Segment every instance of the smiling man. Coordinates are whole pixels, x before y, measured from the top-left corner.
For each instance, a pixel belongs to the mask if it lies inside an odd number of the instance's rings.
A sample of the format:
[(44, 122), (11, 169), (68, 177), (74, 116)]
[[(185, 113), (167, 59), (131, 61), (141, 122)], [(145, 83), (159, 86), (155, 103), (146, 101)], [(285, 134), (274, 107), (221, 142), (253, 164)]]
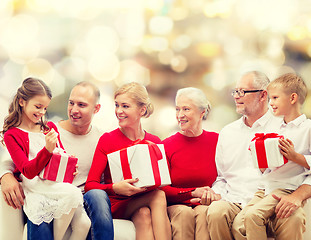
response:
[[(90, 82), (79, 82), (72, 90), (69, 99), (67, 109), (68, 119), (60, 121), (56, 125), (60, 133), (62, 144), (67, 152), (75, 155), (78, 159), (78, 174), (74, 179), (73, 184), (78, 187), (84, 192), (84, 187), (91, 165), (95, 149), (98, 141), (103, 132), (91, 124), (94, 116), (100, 109), (99, 99), (100, 95), (99, 89)], [(84, 202), (85, 208), (91, 220), (92, 224), (91, 228), (92, 234), (92, 239), (113, 239), (114, 235), (112, 218), (110, 208), (110, 202), (106, 193), (102, 190), (101, 202), (94, 202), (88, 196), (84, 195)], [(1, 179), (1, 189), (6, 202), (14, 208), (21, 208), (24, 203), (23, 199), (24, 197), (22, 188), (12, 174), (15, 168), (12, 161), (10, 162), (1, 163), (0, 175)], [(47, 239), (47, 236), (53, 236), (53, 224), (41, 224), (40, 227), (34, 224), (27, 224), (28, 234), (31, 239)], [(94, 207), (102, 211), (92, 211)], [(96, 207), (100, 204), (100, 208)]]
[[(258, 187), (261, 176), (261, 172), (258, 168), (254, 168), (251, 158), (251, 154), (248, 149), (251, 141), (255, 134), (260, 132), (265, 133), (278, 131), (282, 119), (274, 117), (268, 107), (268, 98), (266, 89), (269, 83), (269, 79), (261, 72), (254, 71), (244, 74), (237, 82), (236, 87), (232, 93), (235, 103), (237, 113), (242, 114), (241, 118), (225, 126), (220, 132), (216, 150), (216, 163), (218, 176), (212, 187), (215, 193), (221, 195), (221, 200), (212, 201), (207, 213), (207, 221), (211, 240), (229, 240), (234, 239), (230, 228), (235, 224), (234, 220), (241, 210), (252, 198)], [(293, 221), (300, 221), (302, 225), (304, 221), (303, 216), (300, 219), (294, 216), (286, 217), (287, 209), (296, 208), (308, 196), (301, 194), (301, 191), (306, 191), (311, 188), (310, 186), (302, 185), (296, 191), (292, 193), (290, 198), (282, 198), (279, 203), (276, 209), (280, 211), (275, 213), (279, 216), (272, 220), (270, 225), (276, 236), (283, 240), (292, 239), (290, 235), (285, 234), (290, 231), (289, 226), (294, 226)], [(207, 199), (207, 205), (212, 200)]]

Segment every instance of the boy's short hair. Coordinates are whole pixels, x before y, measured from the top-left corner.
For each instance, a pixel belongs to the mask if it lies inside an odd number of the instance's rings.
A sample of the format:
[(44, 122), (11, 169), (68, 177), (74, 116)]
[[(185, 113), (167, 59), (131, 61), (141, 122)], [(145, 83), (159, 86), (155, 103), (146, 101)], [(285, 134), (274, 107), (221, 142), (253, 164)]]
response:
[(308, 91), (307, 87), (305, 83), (301, 77), (293, 73), (287, 73), (283, 75), (282, 75), (274, 80), (268, 85), (268, 89), (272, 87), (279, 87), (281, 86), (287, 94), (290, 94), (295, 93), (298, 95), (298, 99), (300, 104), (303, 104), (306, 98)]

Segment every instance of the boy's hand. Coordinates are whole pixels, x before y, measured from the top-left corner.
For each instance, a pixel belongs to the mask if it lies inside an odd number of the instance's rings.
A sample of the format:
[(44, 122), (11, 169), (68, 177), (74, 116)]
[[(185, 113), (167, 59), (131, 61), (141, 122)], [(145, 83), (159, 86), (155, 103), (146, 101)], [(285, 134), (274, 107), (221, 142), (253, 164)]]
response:
[(279, 142), (279, 146), (281, 154), (289, 160), (296, 162), (295, 159), (297, 159), (297, 153), (294, 148), (294, 145), (292, 141), (288, 139), (280, 139)]
[(57, 137), (58, 135), (55, 131), (54, 129), (50, 129), (52, 130), (46, 134), (45, 137), (46, 144), (45, 146), (47, 150), (51, 153), (53, 152), (56, 146), (57, 141)]

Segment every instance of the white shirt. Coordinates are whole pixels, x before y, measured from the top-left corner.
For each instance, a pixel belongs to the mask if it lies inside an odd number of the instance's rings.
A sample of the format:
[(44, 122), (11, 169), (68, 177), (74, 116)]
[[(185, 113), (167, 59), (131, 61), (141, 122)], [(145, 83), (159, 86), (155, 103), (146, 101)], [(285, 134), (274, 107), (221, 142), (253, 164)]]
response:
[(249, 128), (245, 123), (243, 117), (224, 127), (220, 132), (216, 150), (216, 158), (215, 158), (218, 174), (218, 176), (212, 187), (215, 192), (221, 194), (222, 199), (228, 201), (235, 203), (239, 203), (243, 206), (247, 204), (253, 197), (258, 188), (258, 185), (262, 175), (259, 169), (254, 167), (251, 158), (251, 153), (248, 149), (251, 141), (255, 134), (256, 133), (264, 133), (273, 132), (278, 129), (283, 119), (274, 117), (270, 111), (266, 111), (268, 112), (259, 119)]
[(61, 141), (63, 145), (66, 152), (73, 155), (78, 158), (78, 175), (74, 179), (72, 184), (80, 188), (84, 194), (84, 187), (92, 162), (94, 153), (99, 139), (103, 133), (103, 132), (93, 125), (90, 132), (85, 135), (80, 135), (74, 134), (64, 129), (57, 123), (56, 125), (60, 134)]
[(1, 146), (0, 149), (0, 177), (1, 179), (3, 175), (7, 173), (11, 173), (15, 170), (15, 166), (6, 147)]
[[(296, 190), (300, 185), (305, 184), (311, 185), (311, 176), (306, 174), (310, 173), (310, 171), (302, 166), (294, 162), (290, 161), (278, 168), (268, 169), (264, 172), (263, 176), (262, 181), (259, 187), (265, 189), (265, 194), (268, 194), (275, 189), (283, 189)], [(306, 118), (304, 114), (294, 120), (286, 124), (284, 120), (280, 127), (279, 133), (292, 141), (294, 145), (295, 151), (303, 155), (304, 155), (309, 166), (311, 166), (311, 120)]]
[[(72, 184), (80, 188), (84, 194), (84, 187), (92, 162), (94, 153), (99, 139), (104, 132), (100, 130), (97, 127), (93, 126), (89, 133), (85, 135), (81, 135), (73, 134), (68, 131), (63, 129), (57, 122), (56, 125), (60, 134), (61, 141), (67, 153), (76, 156), (78, 159), (78, 175), (74, 179)], [(14, 163), (10, 157), (6, 148), (2, 148), (1, 153), (0, 174), (0, 178), (7, 173), (11, 173), (14, 171), (15, 167)]]

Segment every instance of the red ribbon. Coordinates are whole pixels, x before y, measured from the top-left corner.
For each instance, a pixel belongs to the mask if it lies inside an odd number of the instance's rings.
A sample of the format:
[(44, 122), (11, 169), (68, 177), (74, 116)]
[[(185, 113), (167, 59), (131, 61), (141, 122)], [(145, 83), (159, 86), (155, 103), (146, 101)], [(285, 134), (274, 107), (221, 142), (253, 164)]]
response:
[[(163, 157), (161, 151), (157, 145), (151, 141), (138, 139), (139, 140), (134, 141), (132, 145), (133, 146), (139, 144), (147, 144), (148, 146), (151, 162), (151, 164), (154, 176), (155, 182), (155, 186), (160, 186), (161, 184), (161, 180), (159, 168), (158, 164), (158, 160), (161, 160)], [(127, 148), (125, 148), (120, 150), (120, 156), (121, 166), (123, 174), (124, 179), (132, 179), (132, 176), (128, 160), (127, 152)]]
[[(253, 137), (252, 141), (255, 141), (255, 146), (258, 164), (258, 167), (261, 168), (268, 168), (268, 161), (267, 159), (265, 147), (264, 140), (270, 138), (277, 138), (281, 139), (285, 138), (281, 135), (276, 134), (278, 133), (266, 133), (268, 134), (260, 133), (256, 133), (254, 139)], [(288, 161), (283, 155), (284, 163), (287, 163)]]
[(285, 138), (281, 135), (276, 134), (278, 133), (266, 133), (268, 134), (262, 133), (256, 133), (254, 139), (253, 137), (252, 141), (257, 140), (264, 140), (268, 138), (278, 138), (282, 139)]

